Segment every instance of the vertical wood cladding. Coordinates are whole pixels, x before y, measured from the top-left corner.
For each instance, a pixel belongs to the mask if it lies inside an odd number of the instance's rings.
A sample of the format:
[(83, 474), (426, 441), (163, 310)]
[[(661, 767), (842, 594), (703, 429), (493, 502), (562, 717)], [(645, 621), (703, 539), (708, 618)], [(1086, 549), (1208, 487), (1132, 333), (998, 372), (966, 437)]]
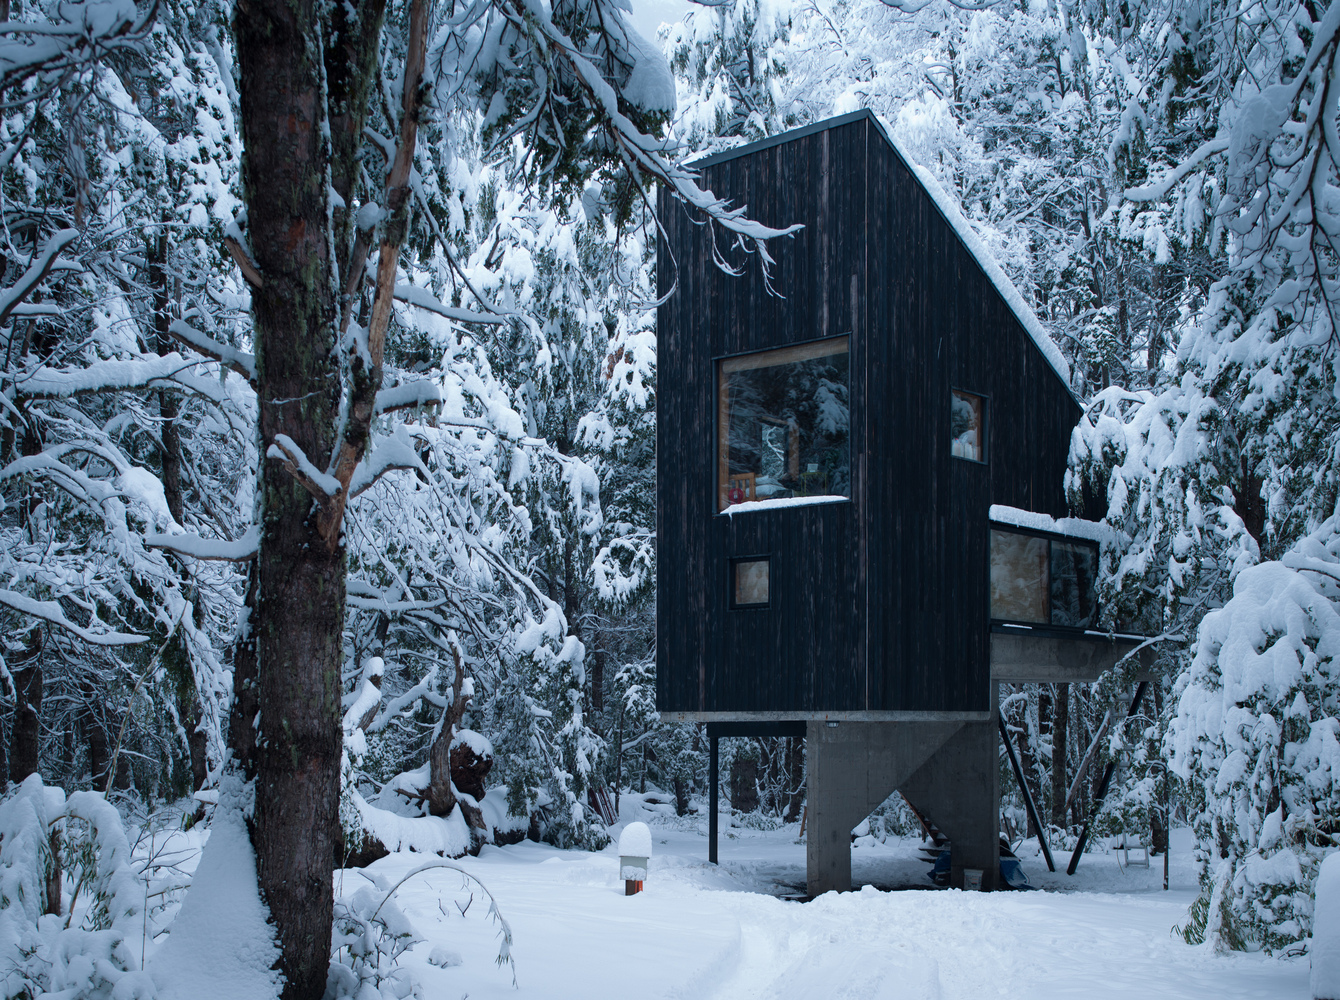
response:
[[(658, 704), (662, 711), (980, 711), (989, 708), (987, 511), (991, 502), (1064, 515), (1063, 478), (1069, 435), (1079, 409), (1001, 297), (868, 114), (857, 113), (770, 145), (767, 141), (704, 164), (702, 185), (770, 225), (804, 224), (803, 231), (772, 243), (774, 295), (768, 293), (755, 260), (740, 277), (728, 275), (713, 264), (710, 232), (662, 191), (660, 209), (666, 230), (657, 260), (661, 293), (679, 284), (658, 314)], [(851, 502), (723, 515), (715, 513), (715, 358), (850, 333)], [(950, 457), (950, 387), (988, 398), (988, 463), (980, 464)], [(772, 558), (768, 609), (728, 609), (730, 558), (765, 554)]]

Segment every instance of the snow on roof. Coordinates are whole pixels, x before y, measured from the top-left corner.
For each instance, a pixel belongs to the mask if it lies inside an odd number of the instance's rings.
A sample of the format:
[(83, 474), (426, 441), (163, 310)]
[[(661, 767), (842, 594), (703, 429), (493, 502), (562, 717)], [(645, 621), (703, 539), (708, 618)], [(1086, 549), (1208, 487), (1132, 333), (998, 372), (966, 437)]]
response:
[(689, 165), (699, 169), (826, 130), (866, 119), (873, 123), (900, 159), (922, 186), (942, 216), (955, 232), (1009, 307), (1023, 328), (1070, 393), (1070, 369), (1063, 355), (1024, 297), (1009, 278), (960, 210), (954, 197), (941, 186), (933, 174), (914, 159), (894, 137), (889, 127), (869, 109), (862, 109), (692, 161)]
[(1108, 541), (1110, 532), (1107, 527), (1096, 522), (1075, 518), (1056, 519), (1047, 514), (1000, 505), (992, 505), (989, 509), (989, 520), (996, 523), (1037, 531), (1044, 531), (1101, 543)]

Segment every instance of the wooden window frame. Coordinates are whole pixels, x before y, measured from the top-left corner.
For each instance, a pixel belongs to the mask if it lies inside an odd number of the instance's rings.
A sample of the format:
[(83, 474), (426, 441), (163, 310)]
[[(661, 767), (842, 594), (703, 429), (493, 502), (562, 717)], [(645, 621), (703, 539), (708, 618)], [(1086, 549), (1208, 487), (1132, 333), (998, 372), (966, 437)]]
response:
[(981, 426), (982, 443), (980, 450), (983, 457), (979, 459), (961, 455), (954, 454), (953, 449), (952, 424), (951, 422), (950, 451), (951, 457), (963, 461), (984, 466), (989, 464), (989, 454), (991, 441), (990, 414), (990, 397), (985, 394), (956, 386), (951, 385), (951, 413), (955, 394), (959, 394), (980, 400)]

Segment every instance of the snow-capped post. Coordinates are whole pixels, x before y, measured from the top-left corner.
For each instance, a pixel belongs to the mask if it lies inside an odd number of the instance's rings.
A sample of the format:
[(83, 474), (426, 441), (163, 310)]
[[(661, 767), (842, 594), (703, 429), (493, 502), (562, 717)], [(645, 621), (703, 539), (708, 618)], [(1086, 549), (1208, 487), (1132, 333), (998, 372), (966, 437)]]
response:
[(625, 880), (625, 895), (630, 896), (641, 891), (647, 875), (652, 848), (650, 829), (644, 822), (634, 822), (627, 825), (620, 835), (618, 849), (620, 857), (620, 877)]
[(1314, 913), (1311, 942), (1309, 950), (1311, 963), (1311, 995), (1314, 1000), (1340, 1000), (1340, 854), (1332, 853), (1322, 861), (1315, 883)]

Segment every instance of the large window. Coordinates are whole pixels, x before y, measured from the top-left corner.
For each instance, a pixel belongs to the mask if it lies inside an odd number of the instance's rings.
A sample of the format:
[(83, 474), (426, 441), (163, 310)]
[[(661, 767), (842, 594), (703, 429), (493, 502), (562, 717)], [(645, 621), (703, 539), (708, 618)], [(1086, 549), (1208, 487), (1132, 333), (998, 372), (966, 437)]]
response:
[(804, 497), (850, 497), (849, 396), (849, 337), (845, 336), (719, 360), (717, 376), (718, 406), (718, 510), (747, 501)]
[(1098, 546), (1092, 542), (1048, 537), (992, 527), (991, 533), (990, 573), (991, 601), (990, 617), (997, 620), (1080, 628), (1092, 627), (1096, 620), (1095, 586), (1098, 568)]

